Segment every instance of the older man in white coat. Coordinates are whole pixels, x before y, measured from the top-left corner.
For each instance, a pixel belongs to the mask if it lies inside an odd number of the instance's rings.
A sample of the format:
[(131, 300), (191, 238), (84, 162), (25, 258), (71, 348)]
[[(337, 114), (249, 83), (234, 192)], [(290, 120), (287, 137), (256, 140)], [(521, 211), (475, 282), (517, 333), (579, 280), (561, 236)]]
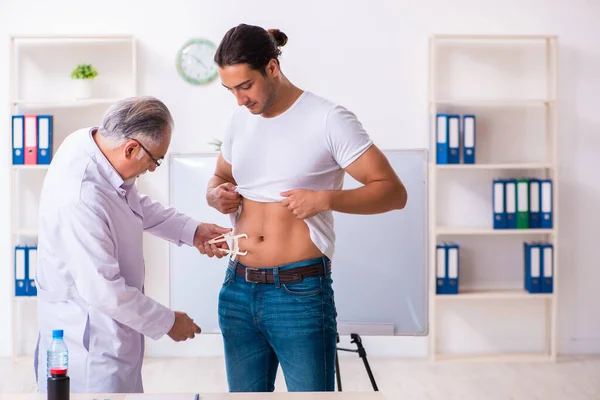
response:
[(185, 313), (172, 310), (143, 294), (145, 270), (142, 243), (144, 230), (178, 245), (196, 246), (203, 255), (223, 257), (217, 246), (206, 243), (211, 239), (231, 230), (211, 224), (201, 223), (172, 209), (167, 209), (138, 192), (134, 183), (136, 177), (159, 166), (169, 146), (173, 122), (170, 112), (162, 102), (149, 96), (122, 100), (108, 110), (100, 127), (81, 129), (68, 136), (58, 150), (48, 170), (41, 194), (37, 273), (39, 334), (34, 361), (39, 391), (46, 392), (46, 353), (54, 329), (62, 329), (69, 352), (69, 372), (72, 392), (96, 393), (143, 392), (141, 373), (145, 335), (156, 340), (167, 334), (176, 342), (195, 337), (201, 330)]

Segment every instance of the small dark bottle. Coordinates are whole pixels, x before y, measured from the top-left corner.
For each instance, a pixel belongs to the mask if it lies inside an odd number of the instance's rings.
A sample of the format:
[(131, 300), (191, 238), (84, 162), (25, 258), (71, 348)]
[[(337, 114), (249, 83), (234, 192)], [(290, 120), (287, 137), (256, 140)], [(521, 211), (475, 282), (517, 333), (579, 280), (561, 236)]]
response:
[(67, 375), (67, 368), (51, 368), (50, 370), (51, 376), (47, 380), (47, 400), (70, 400), (70, 379)]

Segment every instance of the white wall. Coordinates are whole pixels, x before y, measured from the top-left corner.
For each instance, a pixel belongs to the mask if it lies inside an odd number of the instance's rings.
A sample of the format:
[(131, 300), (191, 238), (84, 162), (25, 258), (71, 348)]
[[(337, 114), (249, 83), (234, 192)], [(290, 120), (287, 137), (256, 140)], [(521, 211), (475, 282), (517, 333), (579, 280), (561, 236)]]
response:
[[(235, 107), (234, 98), (216, 82), (206, 87), (193, 87), (179, 78), (174, 68), (174, 58), (179, 46), (190, 37), (203, 36), (218, 42), (227, 29), (241, 22), (280, 28), (290, 37), (282, 58), (283, 71), (296, 84), (345, 105), (356, 113), (381, 148), (428, 147), (427, 103), (428, 37), (434, 33), (515, 33), (554, 34), (559, 35), (559, 82), (561, 211), (560, 254), (559, 353), (600, 352), (600, 320), (592, 309), (600, 300), (600, 268), (592, 250), (594, 238), (598, 238), (600, 189), (597, 173), (600, 162), (595, 159), (600, 143), (600, 115), (597, 110), (600, 98), (600, 48), (598, 44), (600, 3), (591, 1), (508, 0), (503, 2), (459, 1), (325, 1), (306, 0), (301, 2), (257, 1), (198, 2), (175, 0), (150, 6), (148, 2), (106, 0), (101, 2), (1, 0), (0, 8), (0, 52), (2, 61), (8, 56), (8, 35), (27, 33), (128, 33), (136, 35), (139, 41), (139, 93), (158, 96), (170, 107), (176, 122), (171, 152), (189, 152), (211, 150), (206, 142), (221, 136), (228, 115)], [(169, 303), (167, 244), (149, 238), (146, 242), (147, 293), (165, 303)], [(426, 338), (388, 338), (368, 341), (370, 354), (395, 353), (410, 356), (425, 355)], [(175, 345), (167, 339), (149, 345), (149, 353), (155, 355), (181, 353), (195, 346), (207, 353), (220, 351), (217, 337), (195, 344)], [(168, 202), (167, 169), (161, 168), (142, 182), (141, 188), (158, 200)], [(10, 264), (0, 268), (0, 321), (10, 321)], [(4, 149), (0, 154), (0, 187), (8, 187), (10, 156), (9, 134), (5, 134)], [(8, 65), (3, 61), (0, 65), (0, 101), (8, 105)], [(0, 229), (0, 259), (9, 260), (9, 223)], [(9, 222), (9, 193), (0, 189), (0, 220)], [(0, 329), (0, 356), (10, 355), (10, 329)], [(9, 128), (8, 113), (0, 113), (0, 126)], [(462, 347), (463, 343), (452, 343), (445, 347)]]

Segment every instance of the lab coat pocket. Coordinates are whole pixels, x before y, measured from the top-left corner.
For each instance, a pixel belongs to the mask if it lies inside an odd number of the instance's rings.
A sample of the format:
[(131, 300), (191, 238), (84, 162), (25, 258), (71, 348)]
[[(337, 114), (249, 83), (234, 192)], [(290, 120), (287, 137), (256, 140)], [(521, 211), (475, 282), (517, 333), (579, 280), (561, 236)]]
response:
[(90, 321), (89, 314), (87, 314), (85, 327), (84, 328), (82, 340), (83, 348), (84, 348), (86, 353), (89, 353), (90, 339)]

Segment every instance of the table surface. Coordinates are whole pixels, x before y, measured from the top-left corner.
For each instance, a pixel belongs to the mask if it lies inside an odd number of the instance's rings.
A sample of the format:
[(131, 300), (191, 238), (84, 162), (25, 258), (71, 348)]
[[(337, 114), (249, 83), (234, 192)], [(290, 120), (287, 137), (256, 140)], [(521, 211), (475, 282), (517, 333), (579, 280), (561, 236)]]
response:
[[(271, 393), (208, 393), (199, 395), (199, 400), (310, 400), (386, 400), (385, 396), (379, 392), (321, 392), (317, 393), (299, 392), (294, 393), (282, 392), (273, 392)], [(72, 393), (69, 400), (195, 400), (195, 394), (76, 394)], [(0, 400), (46, 400), (48, 395), (40, 393), (32, 393), (28, 394), (0, 394)]]

